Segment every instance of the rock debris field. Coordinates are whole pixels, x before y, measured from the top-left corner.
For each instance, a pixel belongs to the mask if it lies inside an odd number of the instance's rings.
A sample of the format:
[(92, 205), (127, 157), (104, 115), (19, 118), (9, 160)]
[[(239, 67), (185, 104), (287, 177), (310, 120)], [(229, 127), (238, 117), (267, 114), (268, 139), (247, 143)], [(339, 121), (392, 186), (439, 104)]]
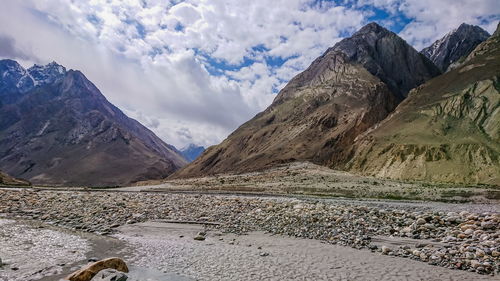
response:
[(437, 203), (435, 209), (432, 203), (411, 203), (383, 201), (337, 200), (328, 200), (309, 198), (302, 199), (277, 197), (150, 193), (132, 192), (72, 192), (38, 191), (30, 189), (0, 189), (0, 213), (2, 217), (13, 219), (19, 218), (40, 221), (60, 227), (105, 235), (117, 233), (120, 228), (150, 221), (198, 223), (207, 231), (237, 235), (256, 231), (318, 240), (327, 243), (369, 251), (382, 255), (399, 257), (446, 268), (473, 272), (477, 277), (486, 276), (497, 278), (500, 273), (500, 214), (494, 205), (460, 205)]

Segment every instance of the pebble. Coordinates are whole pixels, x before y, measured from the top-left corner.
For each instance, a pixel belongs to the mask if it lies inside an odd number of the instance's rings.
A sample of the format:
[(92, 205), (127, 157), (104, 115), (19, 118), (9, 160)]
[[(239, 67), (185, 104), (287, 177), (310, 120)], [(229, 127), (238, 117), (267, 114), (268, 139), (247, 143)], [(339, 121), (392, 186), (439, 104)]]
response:
[(392, 251), (391, 250), (390, 248), (386, 246), (382, 246), (381, 248), (382, 252), (382, 254), (387, 254)]
[(426, 220), (422, 218), (418, 218), (416, 222), (417, 224), (422, 225), (426, 223)]
[[(451, 212), (447, 213), (408, 208), (396, 209), (382, 202), (378, 205), (364, 205), (360, 203), (340, 202), (330, 203), (326, 201), (248, 197), (232, 197), (205, 195), (179, 194), (163, 194), (115, 192), (32, 192), (28, 190), (0, 190), (0, 213), (16, 218), (34, 219), (66, 228), (95, 233), (114, 233), (118, 226), (152, 220), (211, 222), (218, 223), (207, 227), (222, 232), (241, 234), (253, 231), (264, 231), (268, 233), (319, 240), (360, 249), (366, 248), (374, 251), (378, 249), (369, 238), (377, 236), (409, 237), (421, 241), (403, 246), (394, 251), (388, 247), (379, 249), (382, 253), (428, 261), (440, 266), (465, 270), (483, 268), (483, 273), (491, 274), (499, 270), (500, 231), (498, 225), (500, 221), (500, 214), (494, 213)], [(198, 233), (193, 239), (202, 241), (206, 238), (205, 233)], [(482, 264), (476, 268), (472, 267), (471, 259)], [(439, 241), (430, 247), (429, 241)], [(232, 246), (236, 241), (228, 241)]]

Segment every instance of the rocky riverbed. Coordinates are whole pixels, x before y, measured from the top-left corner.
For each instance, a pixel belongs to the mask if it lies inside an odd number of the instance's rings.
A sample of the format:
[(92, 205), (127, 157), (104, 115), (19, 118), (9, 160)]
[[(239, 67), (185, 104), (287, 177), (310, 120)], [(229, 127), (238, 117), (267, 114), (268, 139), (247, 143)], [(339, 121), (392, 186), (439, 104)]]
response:
[(153, 220), (166, 222), (193, 222), (203, 225), (208, 230), (237, 234), (259, 231), (302, 238), (308, 238), (389, 256), (397, 256), (447, 268), (464, 270), (486, 275), (500, 274), (500, 214), (496, 205), (459, 205), (438, 203), (434, 209), (432, 203), (372, 202), (345, 200), (300, 199), (281, 197), (251, 197), (212, 195), (142, 193), (132, 192), (71, 192), (37, 191), (29, 189), (0, 190), (0, 212), (4, 217), (36, 220), (66, 228), (101, 234), (114, 234), (119, 227)]

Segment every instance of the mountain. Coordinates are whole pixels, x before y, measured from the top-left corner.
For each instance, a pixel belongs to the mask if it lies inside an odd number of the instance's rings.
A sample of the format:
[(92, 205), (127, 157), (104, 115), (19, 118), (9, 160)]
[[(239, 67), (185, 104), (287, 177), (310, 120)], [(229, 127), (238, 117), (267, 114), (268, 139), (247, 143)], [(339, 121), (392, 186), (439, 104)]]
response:
[(13, 60), (0, 60), (0, 169), (16, 177), (22, 177), (36, 184), (82, 185), (102, 186), (121, 185), (140, 180), (164, 178), (186, 164), (185, 160), (173, 146), (166, 144), (141, 124), (127, 116), (107, 100), (96, 87), (80, 71), (68, 70), (54, 62), (44, 66), (36, 65), (26, 70)]
[(480, 27), (463, 23), (456, 29), (450, 32), (440, 39), (436, 41), (430, 46), (420, 52), (430, 59), (443, 72), (447, 71), (450, 66), (466, 56), (482, 42), (488, 39), (489, 33)]
[(282, 163), (300, 160), (331, 166), (347, 161), (353, 141), (357, 136), (387, 116), (407, 94), (409, 90), (441, 73), (426, 57), (416, 51), (397, 35), (374, 23), (370, 23), (362, 28), (351, 37), (339, 42), (314, 61), (306, 70), (295, 77), (282, 89), (269, 107), (241, 126), (220, 144), (209, 148), (197, 159), (177, 173), (173, 177), (199, 176), (231, 171), (236, 172), (254, 171)]
[(479, 45), (467, 56), (459, 67), (429, 81), (413, 90), (407, 99), (398, 106), (394, 113), (380, 124), (357, 139), (354, 156), (346, 166), (348, 170), (368, 175), (397, 179), (434, 181), (477, 184), (478, 183), (500, 185), (500, 24), (493, 36)]
[(27, 181), (20, 179), (19, 179), (12, 177), (9, 175), (0, 171), (0, 186), (30, 186), (31, 184)]
[(181, 153), (188, 162), (192, 162), (194, 160), (200, 155), (204, 152), (205, 148), (202, 146), (198, 146), (194, 144), (190, 144), (179, 151), (181, 151)]

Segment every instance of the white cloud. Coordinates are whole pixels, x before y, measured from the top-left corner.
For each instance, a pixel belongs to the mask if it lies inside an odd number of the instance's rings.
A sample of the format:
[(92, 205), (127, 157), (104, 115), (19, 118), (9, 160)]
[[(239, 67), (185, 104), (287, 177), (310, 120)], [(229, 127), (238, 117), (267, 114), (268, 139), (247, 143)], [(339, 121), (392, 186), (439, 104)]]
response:
[(462, 23), (466, 23), (480, 26), (491, 33), (495, 30), (497, 24), (500, 19), (500, 6), (498, 0), (441, 0), (437, 1), (433, 0), (363, 0), (358, 2), (359, 5), (372, 5), (386, 10), (394, 15), (403, 14), (412, 20), (400, 33), (401, 36), (418, 50), (428, 46), (436, 40), (440, 38), (450, 31), (456, 28)]
[(403, 13), (414, 20), (400, 33), (410, 42), (420, 47), (467, 20), (493, 28), (493, 21), (484, 21), (482, 17), (500, 14), (495, 1), (485, 0), (480, 1), (450, 0), (435, 1), (425, 0), (372, 0), (354, 1), (355, 5), (340, 6), (334, 3), (309, 0), (242, 1), (224, 0), (187, 0), (183, 2), (158, 0), (25, 0), (21, 1), (3, 1), (0, 13), (0, 38), (8, 38), (0, 42), (6, 46), (3, 54), (9, 54), (26, 65), (33, 62), (44, 63), (54, 60), (68, 68), (79, 69), (96, 85), (111, 102), (150, 128), (167, 142), (180, 147), (190, 142), (206, 145), (218, 143), (237, 127), (270, 104), (277, 90), (281, 89), (289, 79), (304, 69), (330, 46), (362, 26), (373, 12), (364, 8), (366, 4), (374, 5), (391, 13)]

